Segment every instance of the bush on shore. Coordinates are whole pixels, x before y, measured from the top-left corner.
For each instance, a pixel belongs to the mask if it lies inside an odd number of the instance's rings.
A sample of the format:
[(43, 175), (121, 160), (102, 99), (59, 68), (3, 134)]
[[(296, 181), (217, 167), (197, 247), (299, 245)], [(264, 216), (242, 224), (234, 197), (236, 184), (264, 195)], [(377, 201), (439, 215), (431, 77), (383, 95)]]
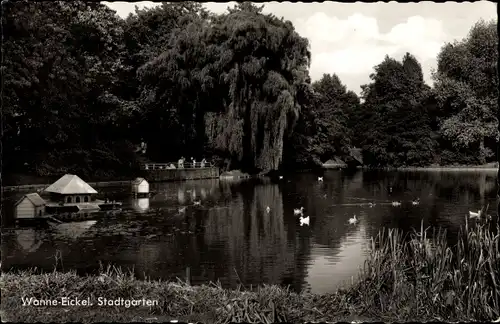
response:
[[(166, 282), (150, 280), (137, 280), (131, 273), (127, 274), (116, 268), (102, 269), (99, 275), (78, 277), (75, 272), (64, 273), (54, 272), (42, 274), (32, 271), (3, 273), (0, 282), (2, 297), (2, 318), (11, 321), (34, 322), (58, 322), (77, 321), (81, 322), (110, 321), (120, 322), (176, 320), (209, 323), (248, 322), (279, 322), (376, 320), (381, 321), (426, 321), (431, 320), (450, 321), (493, 320), (499, 318), (499, 289), (500, 277), (499, 224), (478, 224), (467, 226), (460, 234), (458, 244), (452, 247), (447, 246), (445, 232), (436, 232), (428, 238), (424, 229), (405, 237), (399, 230), (382, 230), (377, 237), (372, 239), (371, 250), (359, 280), (334, 293), (319, 295), (304, 293), (299, 294), (282, 287), (265, 285), (254, 290), (227, 290), (216, 284), (212, 284), (193, 287), (181, 282)], [(96, 297), (158, 300), (158, 306), (148, 307), (79, 307), (75, 309), (51, 307), (23, 307), (21, 297), (34, 297), (40, 299), (60, 298), (64, 296), (97, 299)]]

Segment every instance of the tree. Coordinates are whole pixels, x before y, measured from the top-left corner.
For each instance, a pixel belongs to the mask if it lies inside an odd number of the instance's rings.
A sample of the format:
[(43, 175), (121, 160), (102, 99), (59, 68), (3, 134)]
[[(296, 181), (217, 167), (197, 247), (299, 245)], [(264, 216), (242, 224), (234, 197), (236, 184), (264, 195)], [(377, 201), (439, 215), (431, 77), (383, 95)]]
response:
[[(340, 80), (337, 75), (324, 74), (320, 80), (312, 84), (313, 93), (309, 96), (310, 102), (302, 112), (304, 116), (300, 121), (305, 123), (301, 127), (293, 131), (296, 133), (296, 145), (300, 142), (308, 147), (301, 147), (301, 150), (315, 156), (311, 160), (301, 158), (302, 162), (314, 165), (320, 165), (324, 162), (334, 157), (347, 158), (351, 144), (351, 139), (349, 114), (356, 104), (360, 104), (356, 94), (347, 90)], [(300, 140), (303, 137), (308, 138), (308, 141)]]
[(282, 159), (283, 139), (290, 134), (299, 116), (303, 89), (308, 81), (308, 66), (310, 58), (307, 40), (298, 35), (290, 22), (285, 22), (271, 15), (262, 15), (261, 9), (248, 3), (239, 4), (228, 13), (206, 19), (200, 16), (189, 23), (185, 28), (174, 31), (172, 41), (166, 51), (146, 64), (139, 71), (144, 87), (143, 93), (149, 96), (148, 104), (163, 113), (168, 109), (177, 117), (182, 147), (200, 146), (201, 138), (206, 135), (206, 143), (209, 149), (223, 155), (238, 166), (248, 169), (271, 170), (278, 168)]
[[(440, 112), (440, 131), (444, 140), (443, 147), (449, 151), (456, 153), (449, 158), (459, 162), (472, 163), (485, 163), (492, 158), (498, 137), (496, 112), (498, 108), (498, 76), (497, 67), (498, 55), (497, 51), (498, 45), (497, 24), (493, 21), (488, 23), (481, 21), (472, 27), (467, 37), (461, 41), (444, 45), (438, 56), (438, 69), (433, 75), (435, 83), (435, 94)], [(460, 152), (468, 152), (466, 161), (459, 159)], [(490, 145), (485, 146), (485, 140)]]
[[(114, 140), (113, 134), (124, 112), (122, 101), (113, 94), (113, 86), (116, 81), (116, 72), (120, 67), (121, 38), (122, 30), (118, 24), (119, 18), (107, 6), (96, 3), (72, 2), (40, 2), (22, 1), (3, 3), (2, 23), (4, 30), (4, 59), (3, 74), (5, 82), (4, 105), (4, 138), (5, 168), (10, 171), (25, 172), (25, 162), (32, 171), (42, 175), (54, 172), (58, 166), (67, 165), (58, 171), (72, 170), (87, 173), (104, 154), (109, 160), (109, 154), (105, 144), (96, 149), (102, 141), (109, 142)], [(119, 159), (114, 158), (117, 163), (111, 168), (116, 169), (120, 166)]]
[(370, 76), (373, 82), (364, 86), (362, 95), (365, 101), (362, 108), (365, 116), (371, 118), (364, 120), (358, 129), (358, 134), (363, 134), (364, 138), (359, 141), (363, 149), (364, 162), (369, 165), (376, 166), (424, 165), (432, 163), (434, 158), (432, 154), (435, 143), (431, 136), (430, 119), (424, 105), (430, 94), (430, 88), (425, 85), (420, 64), (411, 54), (406, 53), (401, 63), (387, 56), (383, 62), (375, 67), (375, 73)]

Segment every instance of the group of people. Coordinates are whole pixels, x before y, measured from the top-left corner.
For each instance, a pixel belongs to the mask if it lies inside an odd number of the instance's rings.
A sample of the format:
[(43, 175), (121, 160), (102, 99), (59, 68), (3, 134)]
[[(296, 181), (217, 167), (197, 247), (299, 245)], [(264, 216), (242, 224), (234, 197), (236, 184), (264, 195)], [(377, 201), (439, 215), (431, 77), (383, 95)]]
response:
[[(178, 161), (178, 168), (184, 168), (185, 157), (181, 157)], [(196, 161), (192, 156), (191, 158), (191, 164), (192, 168), (196, 168)], [(207, 162), (205, 158), (204, 157), (200, 164), (201, 169), (202, 168), (205, 167), (205, 166)]]

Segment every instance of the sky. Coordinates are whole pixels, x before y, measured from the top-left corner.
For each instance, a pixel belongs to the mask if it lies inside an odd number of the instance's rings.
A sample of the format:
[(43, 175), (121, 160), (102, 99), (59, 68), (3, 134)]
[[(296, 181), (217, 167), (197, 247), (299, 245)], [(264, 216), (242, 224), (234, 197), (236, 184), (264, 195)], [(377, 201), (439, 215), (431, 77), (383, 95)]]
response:
[[(306, 3), (274, 2), (265, 2), (264, 13), (271, 13), (278, 17), (291, 21), (300, 35), (309, 39), (312, 55), (310, 73), (312, 81), (319, 80), (324, 73), (337, 74), (349, 90), (360, 93), (360, 86), (370, 82), (369, 76), (373, 71), (373, 67), (381, 62), (388, 55), (400, 60), (407, 51), (416, 56), (422, 66), (426, 82), (432, 86), (431, 70), (436, 67), (436, 57), (442, 45), (466, 37), (471, 27), (480, 19), (488, 20), (497, 19), (497, 11), (495, 2), (484, 1), (459, 3), (455, 2), (437, 3), (424, 1), (415, 3), (399, 3), (392, 1), (388, 3), (342, 3), (338, 2)], [(135, 11), (134, 7), (151, 7), (159, 4), (149, 1), (140, 2), (102, 2), (117, 11), (118, 15), (125, 18), (130, 13)], [(206, 2), (205, 7), (214, 13), (221, 13), (234, 6), (235, 2), (221, 3)]]

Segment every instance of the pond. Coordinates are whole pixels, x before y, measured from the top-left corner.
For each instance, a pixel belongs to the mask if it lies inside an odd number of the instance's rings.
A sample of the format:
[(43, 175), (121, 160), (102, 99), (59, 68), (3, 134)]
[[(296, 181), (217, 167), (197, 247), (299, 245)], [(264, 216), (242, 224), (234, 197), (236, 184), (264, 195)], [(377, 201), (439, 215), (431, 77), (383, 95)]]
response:
[[(110, 198), (125, 202), (122, 211), (112, 215), (103, 214), (97, 222), (80, 225), (69, 224), (24, 227), (6, 226), (2, 232), (2, 270), (33, 268), (52, 270), (57, 262), (64, 270), (75, 269), (81, 274), (97, 272), (100, 266), (114, 265), (133, 270), (137, 277), (166, 280), (179, 278), (185, 280), (186, 267), (190, 268), (193, 284), (219, 281), (225, 287), (236, 288), (240, 283), (246, 287), (264, 284), (288, 285), (295, 291), (305, 290), (316, 293), (332, 292), (357, 277), (366, 257), (371, 237), (376, 235), (382, 227), (399, 228), (407, 232), (420, 227), (421, 221), (427, 226), (446, 228), (451, 245), (469, 212), (489, 203), (489, 212), (496, 216), (496, 171), (466, 172), (402, 172), (362, 171), (352, 172), (331, 170), (323, 172), (323, 181), (318, 181), (319, 174), (306, 173), (284, 175), (283, 179), (270, 181), (254, 180), (235, 182), (220, 180), (204, 180), (151, 184), (152, 198), (133, 199), (130, 195), (130, 188), (106, 188), (106, 193)], [(5, 192), (3, 201), (5, 217), (13, 219), (13, 203), (23, 194)], [(294, 209), (304, 206), (304, 216), (310, 216), (310, 225), (301, 226)], [(360, 221), (353, 225), (347, 222), (355, 213)], [(402, 206), (392, 206), (391, 201), (400, 201)], [(411, 204), (415, 198), (421, 198), (418, 205)]]

